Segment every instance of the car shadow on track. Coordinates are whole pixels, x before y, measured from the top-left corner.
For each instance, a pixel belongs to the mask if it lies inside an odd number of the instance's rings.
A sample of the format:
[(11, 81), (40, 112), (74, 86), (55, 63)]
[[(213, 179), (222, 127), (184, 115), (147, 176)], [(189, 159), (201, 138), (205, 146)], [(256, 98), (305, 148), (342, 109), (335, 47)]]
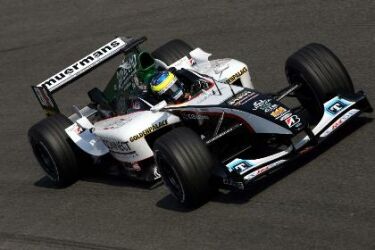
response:
[[(143, 182), (138, 180), (130, 179), (124, 176), (118, 175), (113, 175), (109, 174), (105, 171), (98, 169), (93, 169), (95, 170), (86, 171), (86, 174), (79, 181), (98, 183), (114, 186), (123, 187), (139, 188), (141, 189), (152, 190), (157, 188), (163, 185), (162, 181), (150, 182)], [(56, 189), (66, 188), (64, 187), (59, 187), (55, 186), (53, 182), (46, 176), (45, 176), (40, 179), (34, 183), (34, 186), (45, 188)]]
[[(220, 192), (211, 199), (211, 201), (216, 202), (236, 204), (241, 204), (249, 202), (252, 198), (280, 180), (286, 177), (316, 158), (323, 153), (363, 126), (373, 121), (373, 118), (365, 117), (358, 117), (350, 123), (343, 126), (338, 131), (325, 141), (318, 147), (288, 163), (288, 165), (248, 186), (247, 186), (245, 190), (235, 190), (227, 192)], [(161, 208), (181, 212), (188, 212), (193, 210), (187, 209), (180, 204), (170, 195), (168, 195), (161, 199), (156, 205)]]

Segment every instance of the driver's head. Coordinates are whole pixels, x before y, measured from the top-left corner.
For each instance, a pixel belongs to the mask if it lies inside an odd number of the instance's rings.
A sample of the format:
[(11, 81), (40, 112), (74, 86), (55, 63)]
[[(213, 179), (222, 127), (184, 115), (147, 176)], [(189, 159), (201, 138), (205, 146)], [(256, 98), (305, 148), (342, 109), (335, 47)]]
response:
[(151, 81), (151, 90), (155, 93), (163, 98), (170, 99), (168, 100), (176, 101), (181, 97), (183, 96), (183, 92), (181, 84), (176, 76), (172, 73), (168, 71), (160, 71), (156, 76), (155, 75)]

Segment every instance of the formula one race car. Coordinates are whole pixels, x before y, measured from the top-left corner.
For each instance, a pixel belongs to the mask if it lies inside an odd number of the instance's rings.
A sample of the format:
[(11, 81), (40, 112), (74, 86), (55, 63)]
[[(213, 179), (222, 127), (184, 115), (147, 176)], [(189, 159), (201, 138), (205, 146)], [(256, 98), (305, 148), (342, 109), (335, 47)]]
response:
[[(161, 177), (173, 196), (186, 206), (197, 206), (206, 202), (219, 183), (223, 187), (243, 189), (246, 185), (271, 172), (285, 166), (288, 161), (317, 146), (340, 127), (362, 112), (372, 112), (372, 108), (363, 92), (354, 92), (353, 84), (345, 68), (336, 56), (324, 46), (319, 44), (310, 44), (300, 49), (287, 59), (285, 68), (289, 86), (275, 93), (265, 94), (254, 89), (247, 65), (234, 59), (209, 60), (210, 55), (199, 48), (194, 49), (181, 40), (172, 40), (150, 54), (140, 49), (140, 45), (147, 38), (117, 38), (68, 67), (32, 88), (42, 107), (49, 116), (31, 127), (28, 134), (33, 151), (45, 172), (56, 185), (65, 186), (77, 180), (82, 172), (82, 166), (89, 164), (115, 165), (122, 169), (126, 175), (146, 181), (155, 181)], [(124, 59), (106, 88), (102, 91), (96, 87), (88, 92), (91, 102), (81, 109), (74, 106), (75, 113), (67, 117), (60, 113), (52, 94), (108, 59), (120, 53), (124, 53)], [(191, 86), (198, 82), (200, 87), (184, 102), (175, 103), (155, 97), (149, 87), (150, 79), (160, 70), (186, 71), (194, 78), (181, 76), (184, 86)], [(287, 97), (297, 98), (299, 105), (291, 107), (281, 102)]]

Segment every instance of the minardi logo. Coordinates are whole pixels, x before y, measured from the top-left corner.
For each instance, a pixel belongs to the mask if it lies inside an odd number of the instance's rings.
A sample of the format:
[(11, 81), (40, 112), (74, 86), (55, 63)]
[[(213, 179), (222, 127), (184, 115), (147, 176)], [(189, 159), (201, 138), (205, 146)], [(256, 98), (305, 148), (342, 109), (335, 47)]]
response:
[(61, 84), (62, 81), (67, 80), (67, 78), (71, 76), (75, 76), (77, 73), (82, 72), (90, 68), (94, 65), (99, 62), (112, 52), (115, 48), (124, 43), (121, 39), (118, 38), (100, 48), (94, 52), (85, 57), (48, 79), (39, 85), (46, 85), (48, 89), (55, 87), (55, 85)]

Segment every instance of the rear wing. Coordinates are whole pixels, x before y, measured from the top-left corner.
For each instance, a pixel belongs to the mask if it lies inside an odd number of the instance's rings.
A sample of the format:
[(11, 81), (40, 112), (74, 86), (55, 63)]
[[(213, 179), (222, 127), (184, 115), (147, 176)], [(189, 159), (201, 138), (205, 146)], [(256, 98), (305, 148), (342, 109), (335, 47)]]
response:
[(86, 56), (54, 75), (35, 86), (31, 86), (33, 91), (43, 109), (49, 114), (54, 113), (59, 113), (59, 109), (54, 100), (52, 94), (63, 87), (64, 87), (86, 74), (104, 62), (122, 52), (126, 53), (145, 41), (147, 37), (142, 37), (137, 39), (131, 38), (122, 38), (118, 37)]

